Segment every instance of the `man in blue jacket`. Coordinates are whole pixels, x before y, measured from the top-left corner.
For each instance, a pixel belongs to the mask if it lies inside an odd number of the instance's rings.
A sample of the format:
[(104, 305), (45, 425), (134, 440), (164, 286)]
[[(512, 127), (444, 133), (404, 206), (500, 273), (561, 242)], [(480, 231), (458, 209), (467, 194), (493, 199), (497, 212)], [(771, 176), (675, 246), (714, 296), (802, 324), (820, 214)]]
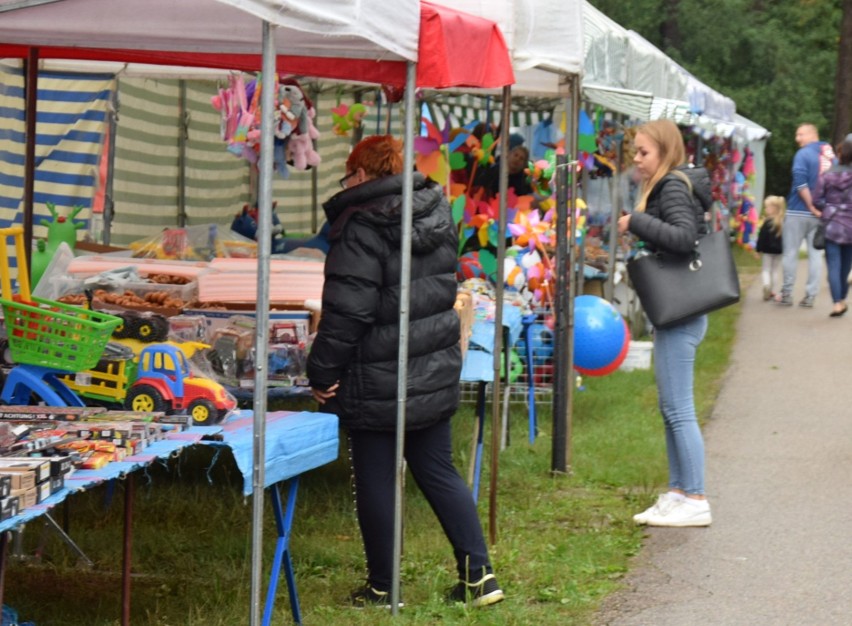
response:
[(834, 158), (834, 152), (828, 143), (820, 141), (817, 128), (813, 124), (805, 123), (798, 126), (796, 133), (796, 142), (800, 147), (794, 157), (792, 168), (792, 182), (782, 236), (783, 244), (783, 285), (779, 304), (789, 306), (793, 303), (792, 294), (797, 268), (799, 250), (804, 239), (806, 241), (808, 256), (808, 275), (805, 290), (805, 296), (798, 304), (804, 307), (812, 307), (819, 288), (822, 270), (822, 253), (813, 246), (814, 234), (819, 224), (820, 211), (813, 204), (812, 195), (821, 174), (830, 167)]

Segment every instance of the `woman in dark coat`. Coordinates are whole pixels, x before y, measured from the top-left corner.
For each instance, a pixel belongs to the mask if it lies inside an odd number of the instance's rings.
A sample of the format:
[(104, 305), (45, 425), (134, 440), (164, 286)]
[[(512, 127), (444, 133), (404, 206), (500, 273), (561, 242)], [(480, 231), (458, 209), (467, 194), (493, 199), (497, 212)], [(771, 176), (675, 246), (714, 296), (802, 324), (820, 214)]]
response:
[[(330, 226), (320, 325), (308, 357), (307, 372), (315, 399), (326, 409), (337, 414), (348, 432), (358, 518), (367, 558), (367, 585), (352, 595), (355, 604), (389, 604), (393, 561), (393, 513), (394, 503), (402, 224), (401, 219), (403, 181), (401, 143), (389, 136), (372, 136), (359, 143), (349, 156), (341, 183), (344, 188), (323, 206)], [(458, 236), (449, 205), (440, 186), (415, 173), (414, 179), (405, 448), (404, 455), (413, 477), (437, 516), (453, 548), (460, 580), (450, 593), (450, 600), (470, 601), (475, 607), (497, 603), (505, 597), (494, 577), (472, 493), (452, 463), (450, 419), (458, 407), (461, 364), (459, 318), (454, 310), (457, 288), (455, 273)]]
[[(704, 494), (704, 443), (695, 410), (693, 388), (695, 353), (707, 330), (707, 315), (654, 331), (654, 365), (660, 408), (664, 421), (669, 473), (669, 489), (647, 510), (634, 516), (634, 522), (656, 526), (708, 526), (712, 521), (709, 504)], [(642, 179), (642, 195), (634, 212), (618, 219), (618, 230), (622, 233), (630, 231), (651, 249), (686, 254), (692, 251), (696, 240), (706, 229), (705, 212), (712, 203), (709, 176), (704, 168), (684, 169), (685, 153), (681, 132), (671, 120), (658, 120), (639, 126), (635, 140), (636, 155), (633, 161)]]

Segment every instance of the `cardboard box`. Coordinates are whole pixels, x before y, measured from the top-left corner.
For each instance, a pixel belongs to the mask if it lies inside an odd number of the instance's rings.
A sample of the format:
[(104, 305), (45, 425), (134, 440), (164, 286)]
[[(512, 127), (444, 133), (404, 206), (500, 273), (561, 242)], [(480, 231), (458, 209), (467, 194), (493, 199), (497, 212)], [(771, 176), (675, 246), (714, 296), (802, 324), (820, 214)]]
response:
[[(227, 307), (194, 308), (190, 307), (184, 309), (184, 315), (203, 316), (207, 321), (207, 341), (209, 342), (214, 331), (224, 326), (230, 317), (237, 315), (256, 318), (256, 309), (254, 303), (241, 304), (237, 303), (228, 303)], [(308, 333), (315, 333), (319, 318), (319, 313), (305, 310), (302, 303), (294, 303), (293, 306), (275, 304), (269, 312), (270, 328), (277, 322), (308, 320)]]
[(10, 496), (13, 492), (34, 488), (36, 483), (35, 478), (35, 473), (30, 471), (16, 471), (12, 470), (6, 471), (0, 469), (0, 476), (8, 476), (10, 483)]
[(0, 499), (0, 522), (16, 516), (20, 510), (20, 502), (17, 496), (8, 495)]
[(51, 476), (49, 480), (50, 488), (50, 493), (52, 494), (57, 492), (61, 490), (64, 486), (64, 474), (61, 474), (57, 476)]
[(51, 482), (49, 478), (43, 482), (36, 485), (36, 504), (40, 503), (47, 499), (51, 494)]
[(11, 495), (18, 498), (18, 510), (20, 511), (33, 506), (37, 503), (37, 490), (35, 486), (29, 487), (31, 488), (17, 490), (13, 490)]
[(33, 472), (35, 477), (35, 482), (41, 482), (47, 479), (50, 475), (50, 462), (42, 458), (34, 457), (0, 457), (0, 473), (19, 472)]
[(0, 498), (4, 498), (9, 496), (11, 491), (11, 477), (4, 475), (0, 476)]

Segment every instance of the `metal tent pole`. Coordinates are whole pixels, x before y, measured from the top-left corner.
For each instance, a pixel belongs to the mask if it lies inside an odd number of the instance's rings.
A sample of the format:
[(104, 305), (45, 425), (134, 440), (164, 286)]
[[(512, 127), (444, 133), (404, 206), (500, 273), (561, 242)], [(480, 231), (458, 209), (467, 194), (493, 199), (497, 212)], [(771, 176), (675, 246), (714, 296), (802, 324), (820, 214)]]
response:
[[(511, 86), (504, 86), (502, 94), (501, 129), (500, 141), (499, 204), (497, 259), (496, 276), (494, 347), (493, 354), (491, 470), (489, 486), (489, 540), (493, 545), (496, 541), (496, 505), (500, 434), (498, 426), (500, 422), (500, 388), (501, 380), (500, 373), (502, 360), (503, 340), (503, 299), (507, 209), (509, 132), (511, 100)], [(508, 366), (505, 374), (508, 387), (509, 373)]]
[(259, 165), (257, 245), (258, 251), (255, 346), (256, 354), (253, 407), (253, 466), (252, 549), (250, 626), (259, 626), (263, 610), (261, 604), (263, 540), (263, 512), (265, 481), (265, 421), (267, 409), (267, 377), (269, 318), (269, 265), (271, 249), (273, 149), (273, 124), (275, 81), (275, 46), (269, 22), (264, 21), (262, 28), (262, 45), (263, 49), (261, 107), (261, 147)]
[(414, 131), (416, 63), (408, 62), (407, 66), (404, 107), (404, 140), (401, 253), (398, 370), (397, 401), (395, 486), (394, 499), (393, 568), (391, 598), (391, 611), (394, 616), (399, 612), (402, 535), (403, 484), (405, 468), (404, 455), (407, 390), (407, 371), (409, 335), (411, 250), (411, 233), (413, 221), (413, 203)]

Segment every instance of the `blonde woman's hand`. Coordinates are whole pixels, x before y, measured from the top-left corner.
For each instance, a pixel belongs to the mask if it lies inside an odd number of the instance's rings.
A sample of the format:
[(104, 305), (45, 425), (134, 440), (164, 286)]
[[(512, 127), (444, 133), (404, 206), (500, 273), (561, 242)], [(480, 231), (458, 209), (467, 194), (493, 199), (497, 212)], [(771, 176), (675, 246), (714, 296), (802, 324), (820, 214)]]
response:
[(621, 216), (618, 220), (617, 227), (619, 234), (623, 234), (629, 231), (629, 225), (631, 214)]

